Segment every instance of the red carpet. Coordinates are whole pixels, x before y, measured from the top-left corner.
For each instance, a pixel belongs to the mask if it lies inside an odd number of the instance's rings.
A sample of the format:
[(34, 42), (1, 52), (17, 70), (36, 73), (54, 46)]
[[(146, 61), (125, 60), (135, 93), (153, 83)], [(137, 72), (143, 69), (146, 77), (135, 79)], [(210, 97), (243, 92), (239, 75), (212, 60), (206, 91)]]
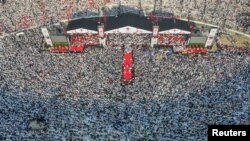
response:
[(123, 66), (123, 80), (126, 81), (131, 81), (133, 78), (133, 55), (131, 50), (130, 52), (128, 52), (124, 53)]

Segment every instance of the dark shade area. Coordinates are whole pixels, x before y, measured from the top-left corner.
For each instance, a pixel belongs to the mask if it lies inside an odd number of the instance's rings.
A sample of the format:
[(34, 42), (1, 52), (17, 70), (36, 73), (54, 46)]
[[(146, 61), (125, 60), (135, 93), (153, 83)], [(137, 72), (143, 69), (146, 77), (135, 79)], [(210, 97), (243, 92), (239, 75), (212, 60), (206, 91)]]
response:
[[(127, 26), (131, 26), (137, 28), (144, 29), (142, 30), (152, 31), (152, 27), (153, 25), (149, 18), (149, 17), (136, 14), (132, 13), (124, 13), (117, 16), (108, 16), (106, 17), (105, 30), (108, 31)], [(67, 30), (72, 30), (80, 28), (82, 28), (97, 31), (98, 21), (104, 22), (103, 21), (104, 17), (95, 17), (91, 18), (84, 18), (70, 21)], [(190, 31), (190, 25), (194, 25), (193, 23), (189, 23), (186, 21), (181, 20), (177, 19), (161, 18), (158, 22), (159, 28), (160, 26), (160, 31), (162, 31), (172, 29), (179, 29), (183, 30)]]

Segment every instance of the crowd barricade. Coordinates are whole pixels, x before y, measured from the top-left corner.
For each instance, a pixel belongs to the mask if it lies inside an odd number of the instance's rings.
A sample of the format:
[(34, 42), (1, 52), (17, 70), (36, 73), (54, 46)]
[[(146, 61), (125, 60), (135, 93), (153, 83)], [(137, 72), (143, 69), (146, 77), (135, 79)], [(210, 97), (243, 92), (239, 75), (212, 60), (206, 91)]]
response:
[(50, 50), (51, 53), (68, 53), (69, 51), (69, 47), (65, 45), (66, 46), (61, 45), (60, 46), (54, 47), (53, 46)]
[(207, 54), (208, 53), (208, 49), (204, 47), (199, 47), (191, 46), (182, 51), (183, 54)]

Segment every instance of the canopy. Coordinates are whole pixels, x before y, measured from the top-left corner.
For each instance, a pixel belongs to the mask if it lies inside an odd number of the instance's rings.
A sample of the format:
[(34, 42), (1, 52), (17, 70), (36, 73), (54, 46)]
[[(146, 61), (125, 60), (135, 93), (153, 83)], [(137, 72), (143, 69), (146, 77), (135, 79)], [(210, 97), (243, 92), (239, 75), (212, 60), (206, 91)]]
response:
[(192, 32), (183, 30), (177, 29), (175, 29), (177, 28), (168, 30), (160, 31), (159, 34), (192, 34), (190, 33)]
[(80, 29), (70, 30), (66, 32), (69, 34), (78, 34), (76, 33), (82, 34), (89, 33), (93, 34), (97, 34), (99, 32), (92, 30), (84, 29), (82, 28), (78, 28)]
[(127, 26), (123, 27), (111, 30), (104, 32), (108, 34), (109, 33), (119, 33), (134, 34), (151, 34), (152, 32), (153, 31), (149, 31), (142, 29), (130, 26)]

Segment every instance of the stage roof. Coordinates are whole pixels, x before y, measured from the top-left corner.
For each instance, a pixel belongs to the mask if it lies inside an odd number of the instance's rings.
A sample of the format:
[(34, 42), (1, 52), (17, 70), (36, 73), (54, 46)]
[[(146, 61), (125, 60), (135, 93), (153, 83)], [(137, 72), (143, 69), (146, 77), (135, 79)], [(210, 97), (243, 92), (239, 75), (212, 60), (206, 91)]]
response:
[(70, 21), (67, 27), (67, 32), (70, 31), (72, 31), (73, 33), (74, 30), (85, 29), (92, 31), (96, 31), (97, 33), (98, 22), (94, 20), (91, 20), (91, 18), (81, 18), (83, 19), (79, 19)]
[[(115, 30), (121, 31), (125, 31), (124, 28), (131, 30), (138, 29), (141, 31), (139, 32), (148, 33), (152, 33), (152, 29), (153, 25), (151, 21), (150, 22), (149, 17), (143, 16), (138, 15), (133, 13), (126, 13), (116, 16), (107, 16), (106, 18), (106, 22), (104, 31), (107, 33), (114, 33)], [(100, 20), (98, 20), (99, 18), (103, 24), (104, 18), (104, 17), (91, 17), (89, 18), (84, 18), (70, 21), (67, 28), (67, 32), (70, 31), (73, 33), (73, 31), (81, 29), (87, 32), (93, 33), (97, 33), (97, 28), (99, 24), (98, 21)], [(165, 31), (169, 31), (168, 32), (172, 30), (176, 31), (176, 30), (184, 32), (190, 32), (190, 30), (188, 22), (186, 21), (171, 18), (171, 19), (162, 17), (164, 18), (159, 18), (159, 23), (158, 21), (159, 28), (159, 32), (164, 33)], [(133, 32), (125, 32), (128, 33), (135, 33)]]
[(160, 32), (162, 31), (174, 29), (179, 29), (185, 31), (190, 31), (190, 28), (188, 22), (186, 21), (181, 20), (172, 18), (163, 18), (161, 19), (160, 19), (158, 23), (160, 28)]
[(138, 28), (143, 30), (152, 31), (152, 26), (153, 26), (151, 22), (147, 17), (138, 15), (137, 14), (129, 13), (124, 13), (126, 14), (122, 14), (116, 17), (115, 16), (109, 17), (107, 17), (106, 29), (105, 30), (107, 31), (116, 29), (128, 26)]

